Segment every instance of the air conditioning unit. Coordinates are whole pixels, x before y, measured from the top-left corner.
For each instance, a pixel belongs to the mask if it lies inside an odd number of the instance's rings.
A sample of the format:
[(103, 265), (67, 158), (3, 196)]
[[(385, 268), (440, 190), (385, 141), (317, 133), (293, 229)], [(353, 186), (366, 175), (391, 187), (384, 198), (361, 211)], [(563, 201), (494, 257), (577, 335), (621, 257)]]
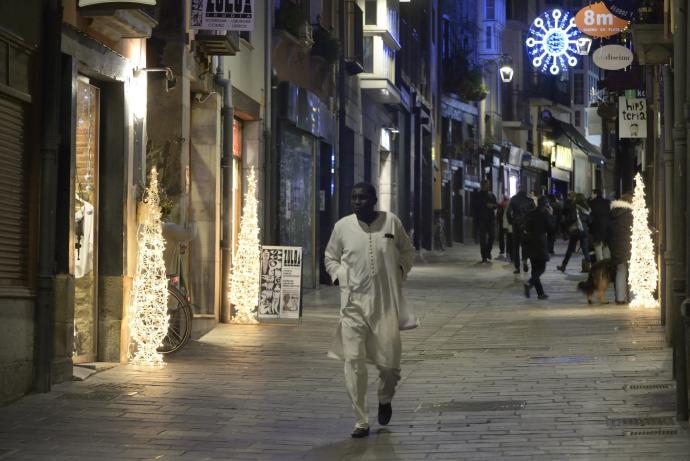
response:
[(240, 49), (240, 41), (239, 32), (233, 31), (220, 31), (200, 30), (194, 34), (194, 41), (201, 52), (207, 55), (226, 56), (234, 56)]

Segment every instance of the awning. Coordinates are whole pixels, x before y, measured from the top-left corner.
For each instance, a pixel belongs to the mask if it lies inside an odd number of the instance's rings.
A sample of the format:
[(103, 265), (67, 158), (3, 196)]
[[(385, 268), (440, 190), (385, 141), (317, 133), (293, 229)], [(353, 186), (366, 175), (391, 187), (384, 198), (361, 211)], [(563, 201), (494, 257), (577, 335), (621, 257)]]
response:
[(601, 153), (600, 149), (588, 141), (572, 124), (561, 121), (553, 117), (549, 117), (548, 121), (557, 132), (556, 134), (560, 134), (566, 136), (573, 143), (579, 147), (582, 151), (588, 155), (590, 161), (599, 164), (604, 164), (607, 160)]

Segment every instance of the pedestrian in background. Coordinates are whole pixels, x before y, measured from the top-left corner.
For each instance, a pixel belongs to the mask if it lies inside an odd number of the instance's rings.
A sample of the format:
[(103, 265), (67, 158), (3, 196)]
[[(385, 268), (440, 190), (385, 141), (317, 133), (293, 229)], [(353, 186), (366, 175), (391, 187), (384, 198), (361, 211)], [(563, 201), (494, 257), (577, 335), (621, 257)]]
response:
[(618, 200), (612, 201), (611, 205), (608, 229), (608, 238), (607, 240), (610, 251), (610, 255), (612, 262), (616, 267), (615, 292), (616, 304), (626, 304), (628, 301), (628, 286), (627, 281), (628, 269), (628, 265), (631, 255), (631, 238), (633, 218), (632, 194), (626, 193)]
[(481, 183), (481, 189), (476, 196), (476, 214), (475, 219), (479, 229), (479, 238), (481, 257), (483, 263), (489, 263), (492, 258), (491, 253), (495, 237), (496, 215), (497, 201), (495, 195), (491, 192), (489, 180), (483, 180)]
[(590, 266), (589, 243), (590, 208), (584, 195), (580, 193), (570, 193), (568, 202), (564, 208), (564, 218), (569, 237), (569, 242), (565, 256), (560, 266), (556, 268), (562, 272), (565, 272), (569, 260), (579, 244), (583, 255), (582, 272), (588, 272)]
[(508, 222), (512, 227), (513, 253), (512, 257), (515, 268), (514, 274), (520, 274), (520, 262), (522, 262), (524, 272), (528, 272), (527, 256), (523, 248), (524, 240), (524, 233), (526, 229), (526, 222), (527, 216), (535, 207), (535, 202), (527, 193), (524, 185), (520, 185), (518, 193), (512, 197), (508, 206), (507, 215)]
[(507, 216), (506, 216), (509, 200), (507, 196), (503, 194), (503, 199), (499, 204), (497, 210), (497, 224), (499, 231), (498, 235), (499, 245), (500, 257), (508, 257), (509, 260), (512, 252), (512, 229), (510, 225), (507, 221)]
[(560, 221), (562, 213), (562, 207), (558, 200), (554, 194), (548, 194), (548, 204), (552, 211), (552, 218), (553, 226), (547, 233), (548, 250), (550, 255), (555, 255), (555, 243), (559, 227), (560, 229)]
[(526, 297), (530, 297), (531, 287), (535, 288), (539, 299), (547, 299), (548, 295), (544, 291), (543, 287), (540, 280), (540, 276), (544, 273), (547, 262), (550, 258), (548, 247), (548, 232), (555, 230), (555, 224), (553, 218), (553, 211), (550, 206), (548, 198), (544, 196), (538, 198), (537, 208), (528, 213), (526, 222), (525, 245), (525, 249), (531, 264), (531, 276), (527, 283), (524, 284), (524, 292)]
[(591, 215), (590, 236), (595, 255), (596, 260), (599, 261), (610, 257), (610, 253), (607, 244), (608, 226), (611, 209), (610, 201), (601, 196), (599, 189), (593, 189), (589, 203), (591, 210)]
[(417, 327), (416, 317), (410, 316), (402, 292), (402, 283), (412, 266), (415, 250), (399, 219), (392, 213), (374, 210), (377, 199), (375, 187), (368, 183), (358, 183), (352, 188), (351, 202), (354, 213), (341, 219), (336, 223), (325, 252), (324, 264), (334, 284), (340, 286), (341, 301), (340, 320), (333, 343), (328, 355), (343, 360), (346, 387), (356, 415), (356, 424), (351, 436), (357, 438), (369, 436), (367, 396), (367, 361), (373, 363), (379, 371), (379, 399), (378, 420), (381, 425), (387, 425), (393, 412), (391, 404), (400, 375), (401, 345), (400, 330)]

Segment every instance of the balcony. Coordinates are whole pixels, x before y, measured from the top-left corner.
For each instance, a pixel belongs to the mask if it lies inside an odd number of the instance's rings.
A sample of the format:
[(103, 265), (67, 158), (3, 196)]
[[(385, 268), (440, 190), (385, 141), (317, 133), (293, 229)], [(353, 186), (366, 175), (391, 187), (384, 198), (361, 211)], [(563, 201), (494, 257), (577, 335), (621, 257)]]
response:
[(546, 75), (539, 72), (531, 71), (526, 71), (524, 81), (525, 88), (524, 91), (526, 97), (528, 97), (532, 105), (548, 106), (559, 105), (569, 109), (571, 105), (571, 100), (568, 81), (559, 81), (557, 77)]

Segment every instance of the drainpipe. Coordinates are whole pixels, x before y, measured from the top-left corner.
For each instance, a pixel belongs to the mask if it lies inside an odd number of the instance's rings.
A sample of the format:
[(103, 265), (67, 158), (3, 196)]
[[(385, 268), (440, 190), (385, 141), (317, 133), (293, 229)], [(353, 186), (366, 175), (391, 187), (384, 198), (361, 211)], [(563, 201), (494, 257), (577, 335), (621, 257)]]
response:
[(232, 175), (233, 157), (233, 123), (234, 109), (232, 105), (232, 88), (230, 70), (226, 79), (223, 75), (221, 60), (216, 57), (216, 72), (214, 78), (215, 82), (222, 90), (223, 96), (221, 114), (222, 145), (221, 156), (222, 194), (221, 202), (223, 207), (221, 211), (222, 221), (221, 256), (221, 321), (227, 322), (231, 319), (230, 282), (232, 256), (232, 201), (233, 179)]
[(44, 118), (42, 124), (40, 156), (41, 160), (41, 168), (39, 208), (39, 233), (37, 293), (35, 309), (35, 348), (34, 352), (35, 372), (33, 387), (36, 392), (49, 392), (51, 385), (51, 367), (53, 352), (55, 252), (55, 241), (57, 190), (57, 156), (59, 141), (60, 81), (61, 74), (60, 67), (61, 45), (62, 9), (59, 0), (51, 0), (44, 3), (43, 15), (42, 62), (42, 100)]
[(273, 113), (272, 104), (273, 97), (272, 64), (272, 39), (273, 13), (272, 2), (266, 2), (265, 7), (264, 49), (264, 99), (263, 132), (264, 139), (263, 160), (264, 170), (263, 181), (264, 185), (263, 204), (263, 214), (264, 218), (262, 228), (263, 241), (277, 243), (271, 232), (275, 228), (274, 198), (274, 193), (277, 189), (274, 173), (276, 169), (274, 165), (274, 140), (272, 126)]
[[(681, 156), (685, 159), (686, 167), (684, 181), (686, 196), (686, 200), (682, 209), (685, 213), (685, 227), (683, 237), (684, 241), (687, 236), (687, 231), (690, 230), (690, 213), (688, 213), (686, 208), (690, 202), (690, 185), (687, 178), (690, 173), (690, 160), (687, 159), (690, 154), (690, 79), (687, 74), (690, 69), (690, 46), (688, 46), (688, 38), (690, 34), (690, 14), (688, 10), (689, 5), (686, 1), (683, 9), (685, 13), (686, 26), (682, 40), (679, 44), (681, 49), (680, 53), (685, 55), (685, 60), (682, 77), (685, 83), (685, 92), (682, 99), (677, 99), (684, 102), (684, 110), (686, 135), (685, 136), (685, 143), (686, 153)], [(686, 299), (690, 297), (690, 284), (687, 280), (687, 277), (690, 273), (690, 245), (686, 243), (685, 264), (685, 289)]]
[(672, 344), (674, 340), (674, 324), (672, 279), (674, 258), (672, 210), (673, 178), (673, 155), (674, 151), (672, 126), (674, 106), (673, 83), (673, 74), (670, 65), (664, 65), (663, 70), (664, 105), (664, 129), (663, 188), (664, 199), (663, 212), (663, 237), (664, 265), (662, 270), (663, 290), (666, 331), (666, 340), (668, 344)]
[(673, 40), (674, 44), (674, 99), (680, 103), (674, 105), (674, 126), (673, 131), (674, 149), (673, 208), (675, 212), (673, 218), (674, 252), (679, 256), (674, 260), (673, 281), (673, 306), (675, 323), (674, 328), (677, 335), (675, 339), (674, 350), (675, 377), (677, 381), (677, 410), (678, 418), (684, 421), (688, 419), (687, 373), (685, 337), (682, 319), (680, 317), (681, 302), (685, 296), (685, 265), (683, 259), (685, 255), (686, 242), (685, 225), (685, 204), (686, 132), (683, 105), (686, 98), (685, 84), (686, 72), (686, 42), (687, 38), (685, 1), (675, 0), (674, 4), (676, 23)]

